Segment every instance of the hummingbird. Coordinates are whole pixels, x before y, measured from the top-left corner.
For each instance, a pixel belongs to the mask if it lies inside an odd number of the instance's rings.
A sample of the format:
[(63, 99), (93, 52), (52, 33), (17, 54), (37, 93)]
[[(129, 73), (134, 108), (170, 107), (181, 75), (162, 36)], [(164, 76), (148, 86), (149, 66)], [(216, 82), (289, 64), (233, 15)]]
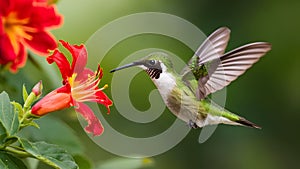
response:
[(142, 68), (148, 75), (156, 86), (164, 102), (170, 111), (176, 116), (187, 123), (190, 127), (194, 128), (203, 127), (209, 125), (225, 124), (251, 127), (260, 129), (261, 127), (243, 117), (223, 108), (212, 101), (209, 97), (209, 95), (225, 87), (240, 76), (271, 49), (271, 44), (267, 42), (256, 42), (247, 44), (225, 53), (226, 48), (230, 37), (230, 29), (226, 27), (221, 27), (208, 36), (196, 51), (187, 64), (183, 69), (180, 74), (175, 71), (169, 55), (162, 52), (155, 52), (150, 54), (144, 58), (125, 65), (121, 66), (110, 71), (112, 73), (127, 68), (135, 66)]

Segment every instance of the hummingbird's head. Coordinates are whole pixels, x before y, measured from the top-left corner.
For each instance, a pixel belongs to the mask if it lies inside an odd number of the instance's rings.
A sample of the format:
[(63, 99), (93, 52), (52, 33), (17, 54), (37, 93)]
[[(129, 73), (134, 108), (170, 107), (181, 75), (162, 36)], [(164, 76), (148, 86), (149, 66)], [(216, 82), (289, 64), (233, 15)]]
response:
[(145, 70), (152, 79), (158, 79), (160, 78), (160, 74), (166, 72), (170, 69), (172, 68), (172, 63), (167, 54), (166, 53), (158, 52), (154, 52), (156, 53), (152, 53), (144, 58), (140, 60), (124, 65), (114, 69), (110, 71), (111, 73), (119, 70), (135, 66), (137, 66)]

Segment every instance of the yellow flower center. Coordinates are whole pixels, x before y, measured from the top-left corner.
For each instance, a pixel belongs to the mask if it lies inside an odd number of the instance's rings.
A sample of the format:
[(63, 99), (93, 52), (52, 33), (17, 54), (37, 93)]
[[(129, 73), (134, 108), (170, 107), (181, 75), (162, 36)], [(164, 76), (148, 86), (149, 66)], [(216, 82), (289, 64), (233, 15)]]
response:
[(19, 46), (19, 42), (25, 39), (31, 40), (32, 38), (32, 36), (27, 33), (30, 32), (34, 32), (38, 31), (34, 28), (26, 26), (26, 24), (28, 24), (30, 20), (30, 18), (19, 19), (16, 12), (12, 12), (7, 16), (3, 16), (2, 18), (2, 22), (4, 26), (4, 30), (5, 32), (8, 36), (14, 49), (14, 53), (18, 53), (20, 49)]
[(92, 101), (96, 101), (97, 98), (96, 93), (108, 87), (108, 85), (107, 84), (102, 87), (103, 88), (98, 88), (98, 87), (100, 80), (96, 75), (97, 74), (89, 75), (88, 74), (88, 78), (82, 81), (79, 81), (76, 79), (77, 75), (76, 73), (73, 73), (71, 77), (68, 78), (68, 83), (69, 83), (71, 88), (71, 92), (72, 98), (78, 102)]
[(77, 75), (76, 73), (73, 73), (71, 77), (68, 78), (68, 81), (71, 87), (72, 88), (73, 88), (75, 80), (75, 79)]
[(71, 94), (73, 98), (73, 99), (77, 100), (81, 98), (82, 96), (78, 90), (76, 90), (76, 87), (81, 84), (79, 84), (79, 83), (75, 81), (77, 76), (76, 72), (75, 74), (74, 72), (71, 77), (68, 78), (68, 82), (71, 88)]

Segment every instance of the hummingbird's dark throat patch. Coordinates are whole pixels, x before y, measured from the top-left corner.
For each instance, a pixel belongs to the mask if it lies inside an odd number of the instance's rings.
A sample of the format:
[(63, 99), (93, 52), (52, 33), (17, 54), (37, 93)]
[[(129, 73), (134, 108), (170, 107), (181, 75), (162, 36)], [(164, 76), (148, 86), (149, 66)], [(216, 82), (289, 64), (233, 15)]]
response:
[(159, 78), (161, 73), (162, 73), (162, 70), (160, 69), (152, 68), (148, 68), (146, 71), (148, 75), (152, 78), (158, 79)]

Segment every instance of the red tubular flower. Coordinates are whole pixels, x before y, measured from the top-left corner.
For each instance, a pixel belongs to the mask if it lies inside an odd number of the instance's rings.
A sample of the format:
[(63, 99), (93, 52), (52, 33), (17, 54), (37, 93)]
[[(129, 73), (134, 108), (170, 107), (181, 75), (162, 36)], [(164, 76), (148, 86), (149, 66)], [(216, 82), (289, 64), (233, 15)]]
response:
[(0, 0), (0, 64), (8, 66), (12, 72), (16, 72), (20, 67), (24, 66), (26, 60), (27, 54), (24, 46), (28, 47), (40, 55), (48, 55), (48, 50), (52, 50), (57, 47), (57, 43), (53, 36), (46, 30), (60, 26), (62, 22), (62, 16), (57, 13), (54, 5), (48, 5), (47, 0)]
[(49, 93), (32, 107), (32, 114), (36, 115), (41, 116), (54, 111), (74, 106), (76, 111), (80, 113), (87, 121), (88, 125), (85, 129), (88, 133), (93, 133), (93, 135), (101, 135), (103, 131), (103, 127), (98, 119), (91, 110), (84, 102), (90, 101), (99, 103), (107, 107), (108, 113), (110, 112), (109, 106), (112, 106), (112, 101), (101, 91), (107, 87), (107, 84), (103, 88), (99, 88), (98, 86), (103, 75), (102, 69), (98, 65), (98, 70), (94, 72), (87, 68), (85, 68), (87, 61), (87, 53), (86, 49), (83, 44), (79, 46), (75, 45), (71, 45), (64, 41), (60, 41), (65, 48), (71, 52), (73, 60), (71, 65), (66, 58), (61, 52), (56, 49), (52, 55), (47, 58), (47, 60), (50, 64), (55, 62), (60, 70), (63, 80), (63, 86)]

